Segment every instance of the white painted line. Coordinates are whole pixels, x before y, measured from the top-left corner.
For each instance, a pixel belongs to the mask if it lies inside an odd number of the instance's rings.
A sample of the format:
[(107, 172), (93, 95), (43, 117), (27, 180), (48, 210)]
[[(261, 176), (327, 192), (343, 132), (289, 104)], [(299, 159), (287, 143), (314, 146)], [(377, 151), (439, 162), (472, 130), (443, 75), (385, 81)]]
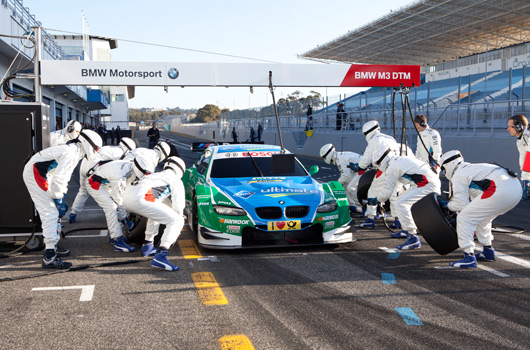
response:
[(500, 277), (509, 277), (509, 275), (496, 270), (484, 265), (478, 265), (478, 269), (479, 268), (486, 271), (496, 275)]
[(399, 250), (387, 248), (385, 247), (380, 247), (378, 248), (388, 253), (395, 253), (399, 251)]
[(95, 285), (84, 285), (82, 286), (76, 286), (54, 287), (47, 287), (33, 288), (32, 291), (41, 291), (60, 290), (64, 290), (81, 289), (81, 295), (79, 301), (92, 301)]
[(0, 270), (1, 268), (5, 268), (16, 267), (13, 265), (3, 265), (5, 266), (0, 266)]
[(501, 253), (497, 251), (496, 252), (495, 256), (500, 259), (519, 265), (526, 268), (530, 268), (530, 262), (522, 259)]
[(104, 237), (108, 235), (108, 230), (101, 230), (99, 235), (67, 235), (67, 238), (77, 238), (94, 237)]
[(441, 269), (439, 270), (448, 269), (455, 269), (464, 270), (466, 269), (461, 269), (457, 267), (451, 266), (436, 266), (435, 269)]
[(515, 237), (525, 240), (530, 240), (530, 236), (529, 235), (519, 234), (511, 234), (509, 235)]

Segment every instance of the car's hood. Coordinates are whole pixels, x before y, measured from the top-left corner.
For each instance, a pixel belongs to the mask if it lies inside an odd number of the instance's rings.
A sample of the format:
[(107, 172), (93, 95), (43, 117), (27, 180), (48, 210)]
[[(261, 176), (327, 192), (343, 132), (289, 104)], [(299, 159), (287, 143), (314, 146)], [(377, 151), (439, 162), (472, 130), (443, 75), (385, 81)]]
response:
[[(211, 179), (214, 185), (249, 213), (253, 212), (252, 208), (267, 206), (278, 206), (307, 205), (314, 209), (319, 206), (322, 200), (323, 192), (319, 185), (309, 176), (301, 176), (299, 177), (263, 177), (247, 178)], [(280, 205), (280, 201), (286, 202)]]

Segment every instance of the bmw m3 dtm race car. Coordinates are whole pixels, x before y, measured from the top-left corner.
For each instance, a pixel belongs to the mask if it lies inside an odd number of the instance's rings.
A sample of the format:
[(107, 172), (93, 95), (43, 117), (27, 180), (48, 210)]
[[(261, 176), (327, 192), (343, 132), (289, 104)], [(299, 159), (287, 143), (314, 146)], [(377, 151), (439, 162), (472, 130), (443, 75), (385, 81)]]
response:
[(328, 183), (319, 183), (310, 176), (318, 172), (318, 167), (312, 166), (309, 173), (292, 154), (293, 166), (278, 170), (272, 158), (282, 153), (280, 146), (256, 144), (229, 144), (223, 145), (203, 144), (204, 150), (197, 162), (185, 172), (183, 179), (186, 190), (186, 203), (188, 222), (198, 237), (199, 244), (204, 247), (218, 249), (227, 249), (287, 245), (333, 244), (351, 242), (353, 227), (349, 212), (348, 203), (343, 186), (334, 180)]

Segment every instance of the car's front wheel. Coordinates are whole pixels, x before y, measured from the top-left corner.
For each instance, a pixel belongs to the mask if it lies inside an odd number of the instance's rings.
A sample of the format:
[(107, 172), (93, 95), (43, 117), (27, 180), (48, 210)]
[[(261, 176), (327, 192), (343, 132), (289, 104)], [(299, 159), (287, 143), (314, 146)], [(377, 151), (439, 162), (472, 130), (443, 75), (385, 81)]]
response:
[(199, 227), (198, 220), (198, 206), (196, 197), (194, 195), (192, 202), (192, 219), (191, 224), (193, 232), (198, 236), (199, 232), (199, 230), (198, 225)]

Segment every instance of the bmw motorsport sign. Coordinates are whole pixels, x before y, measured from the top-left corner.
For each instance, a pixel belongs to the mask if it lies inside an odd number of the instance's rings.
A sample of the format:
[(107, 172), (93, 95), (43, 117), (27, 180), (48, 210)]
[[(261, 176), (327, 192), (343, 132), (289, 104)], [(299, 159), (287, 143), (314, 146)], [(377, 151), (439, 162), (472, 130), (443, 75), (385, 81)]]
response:
[(134, 62), (121, 62), (50, 60), (42, 60), (41, 65), (41, 85), (149, 86), (242, 86), (267, 87), (269, 83), (269, 71), (273, 74), (274, 85), (280, 87), (364, 87), (381, 86), (390, 87), (402, 85), (408, 87), (420, 85), (420, 66), (404, 65), (295, 64), (216, 63)]

